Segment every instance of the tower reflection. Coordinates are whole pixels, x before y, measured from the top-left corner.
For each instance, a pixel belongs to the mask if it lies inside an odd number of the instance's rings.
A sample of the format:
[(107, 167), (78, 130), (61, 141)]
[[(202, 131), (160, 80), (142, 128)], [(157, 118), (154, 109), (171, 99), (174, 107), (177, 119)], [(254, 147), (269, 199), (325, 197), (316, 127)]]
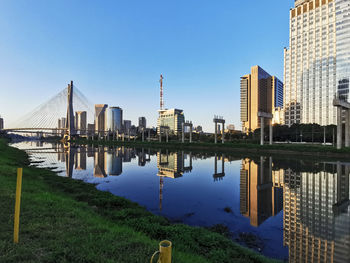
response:
[[(183, 152), (173, 152), (169, 153), (168, 150), (163, 151), (163, 153), (161, 149), (157, 153), (157, 163), (158, 171), (157, 175), (160, 179), (159, 196), (159, 210), (162, 210), (163, 197), (164, 177), (173, 178), (173, 179), (181, 177), (185, 173), (192, 172), (192, 154), (186, 154), (182, 151)], [(188, 166), (186, 166), (185, 161), (187, 158), (189, 159)]]
[(64, 147), (65, 164), (66, 166), (66, 176), (72, 178), (74, 165), (74, 160), (76, 152), (76, 148), (69, 145), (66, 147)]

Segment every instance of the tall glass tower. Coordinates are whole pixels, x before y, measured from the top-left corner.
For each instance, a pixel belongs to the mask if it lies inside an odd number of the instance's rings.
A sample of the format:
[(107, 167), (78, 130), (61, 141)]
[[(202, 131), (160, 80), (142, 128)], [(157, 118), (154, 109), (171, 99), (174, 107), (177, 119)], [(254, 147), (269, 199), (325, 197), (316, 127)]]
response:
[(284, 76), (285, 94), (284, 98), (285, 124), (290, 125), (297, 123), (316, 123), (323, 125), (336, 124), (337, 111), (333, 104), (334, 97), (338, 96), (345, 100), (350, 101), (349, 90), (350, 68), (350, 0), (296, 0), (294, 8), (290, 10), (290, 47), (285, 49), (284, 56)]

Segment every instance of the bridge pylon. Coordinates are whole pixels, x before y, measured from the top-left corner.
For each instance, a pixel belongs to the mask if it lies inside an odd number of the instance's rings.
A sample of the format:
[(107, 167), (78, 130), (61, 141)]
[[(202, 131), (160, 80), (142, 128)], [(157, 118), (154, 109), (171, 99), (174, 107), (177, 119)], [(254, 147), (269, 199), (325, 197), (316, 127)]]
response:
[(71, 81), (71, 82), (68, 86), (67, 91), (68, 89), (67, 96), (67, 110), (66, 125), (67, 129), (64, 138), (65, 141), (69, 141), (72, 137), (76, 136), (77, 133), (76, 133), (74, 117), (73, 102), (73, 81)]

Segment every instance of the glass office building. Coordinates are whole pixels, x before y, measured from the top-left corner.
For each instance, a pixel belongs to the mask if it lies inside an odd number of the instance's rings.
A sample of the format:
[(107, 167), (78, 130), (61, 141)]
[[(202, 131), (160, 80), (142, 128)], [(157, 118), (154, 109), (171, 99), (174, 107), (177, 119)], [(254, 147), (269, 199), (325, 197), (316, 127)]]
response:
[[(260, 119), (258, 116), (258, 112), (262, 112), (274, 114), (276, 110), (280, 111), (283, 107), (283, 84), (276, 76), (272, 76), (260, 67), (256, 65), (251, 68), (251, 73), (241, 77), (240, 83), (241, 99), (241, 113), (242, 131), (246, 133), (252, 132), (256, 129), (261, 127)], [(278, 118), (272, 123), (280, 123)], [(265, 125), (269, 125), (269, 120), (265, 120)]]
[(109, 107), (107, 113), (107, 129), (112, 132), (121, 131), (122, 131), (123, 121), (123, 110), (119, 107)]
[(328, 125), (336, 123), (337, 111), (333, 104), (333, 98), (338, 95), (349, 102), (350, 55), (350, 0), (299, 0), (295, 2), (295, 8), (290, 10), (290, 45), (289, 49), (285, 49), (284, 56), (284, 80), (285, 90), (284, 97), (285, 124), (290, 125), (297, 123), (317, 123), (321, 125)]
[(161, 126), (162, 127), (166, 127), (169, 129), (170, 133), (172, 133), (176, 135), (182, 132), (182, 125), (185, 121), (183, 110), (177, 109), (168, 109), (166, 110), (159, 110), (159, 117), (157, 121), (157, 132), (159, 135), (160, 131)]

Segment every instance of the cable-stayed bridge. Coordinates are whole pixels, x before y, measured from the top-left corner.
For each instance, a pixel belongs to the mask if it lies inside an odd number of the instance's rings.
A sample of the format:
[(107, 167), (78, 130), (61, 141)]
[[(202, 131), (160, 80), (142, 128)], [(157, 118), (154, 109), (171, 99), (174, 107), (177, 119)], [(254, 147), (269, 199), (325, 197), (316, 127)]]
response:
[[(27, 133), (37, 133), (37, 132), (58, 134), (60, 131), (65, 133), (66, 135), (71, 136), (76, 135), (78, 132), (75, 126), (74, 117), (74, 111), (86, 111), (87, 115), (87, 123), (93, 123), (94, 115), (93, 105), (73, 83), (73, 80), (67, 87), (47, 101), (28, 113), (18, 120), (11, 124), (9, 128), (3, 130), (8, 132)], [(63, 128), (58, 126), (58, 120), (64, 118), (66, 122)]]

